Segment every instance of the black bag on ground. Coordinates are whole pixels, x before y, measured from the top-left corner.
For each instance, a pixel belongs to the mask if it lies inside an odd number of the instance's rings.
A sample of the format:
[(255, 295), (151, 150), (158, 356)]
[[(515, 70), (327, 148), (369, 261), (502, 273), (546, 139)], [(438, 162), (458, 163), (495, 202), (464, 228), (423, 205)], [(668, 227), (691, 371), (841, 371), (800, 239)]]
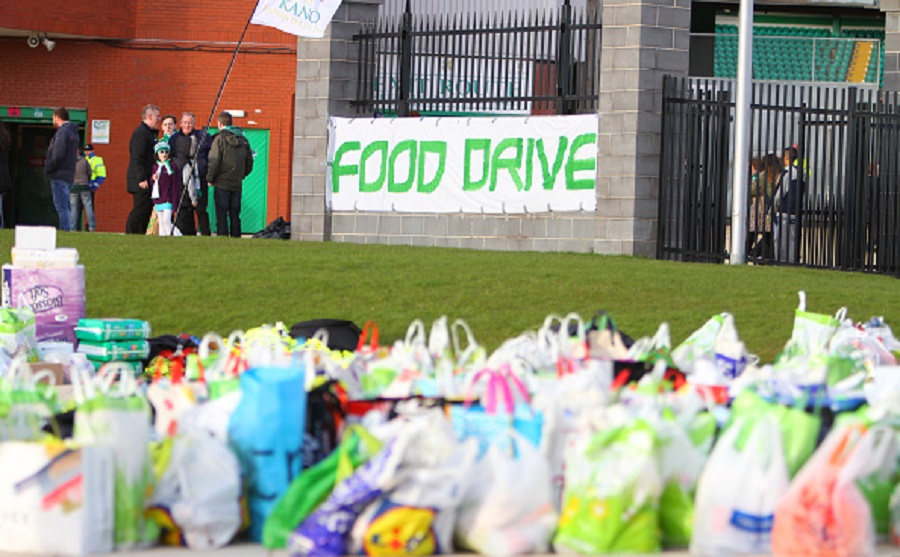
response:
[(328, 333), (328, 347), (333, 350), (355, 351), (361, 334), (361, 329), (354, 323), (348, 320), (328, 319), (315, 319), (296, 323), (290, 328), (290, 336), (295, 339), (300, 338), (308, 339), (313, 337), (318, 330), (323, 329)]
[(252, 235), (252, 238), (275, 239), (290, 239), (291, 233), (290, 222), (285, 220), (279, 216), (274, 220), (264, 229)]

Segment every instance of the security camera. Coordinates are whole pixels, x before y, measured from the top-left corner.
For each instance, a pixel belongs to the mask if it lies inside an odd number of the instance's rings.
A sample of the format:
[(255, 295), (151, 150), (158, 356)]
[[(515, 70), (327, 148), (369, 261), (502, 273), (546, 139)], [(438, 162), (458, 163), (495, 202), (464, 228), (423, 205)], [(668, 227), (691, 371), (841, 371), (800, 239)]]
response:
[(27, 39), (27, 43), (30, 48), (36, 48), (42, 43), (37, 33), (32, 33)]

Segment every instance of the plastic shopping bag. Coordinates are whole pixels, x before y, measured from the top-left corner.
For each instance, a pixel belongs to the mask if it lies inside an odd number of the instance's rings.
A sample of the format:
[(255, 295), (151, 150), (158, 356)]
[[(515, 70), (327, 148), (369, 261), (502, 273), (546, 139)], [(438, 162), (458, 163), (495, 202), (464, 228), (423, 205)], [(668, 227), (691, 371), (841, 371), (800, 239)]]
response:
[(897, 484), (894, 489), (889, 502), (890, 536), (891, 542), (896, 546), (900, 546), (900, 484)]
[(269, 549), (285, 549), (289, 535), (331, 494), (337, 481), (349, 475), (375, 455), (381, 448), (382, 443), (360, 426), (355, 425), (348, 428), (339, 447), (323, 460), (311, 467), (306, 469), (291, 484), (287, 491), (278, 501), (270, 513), (264, 526), (262, 541), (264, 546)]
[(558, 553), (602, 554), (607, 553), (652, 553), (660, 550), (660, 536), (658, 524), (658, 505), (662, 484), (656, 460), (657, 440), (654, 430), (646, 421), (639, 419), (629, 424), (604, 430), (582, 441), (581, 445), (573, 449), (568, 461), (563, 507), (553, 545)]
[(32, 374), (32, 369), (40, 370), (40, 364), (29, 364), (25, 362), (25, 356), (20, 354), (11, 361), (6, 374), (0, 377), (0, 441), (37, 441), (43, 437), (42, 429), (59, 409), (52, 373), (46, 371), (38, 371)]
[(240, 503), (241, 493), (240, 467), (236, 458), (224, 443), (199, 430), (187, 430), (174, 437), (165, 438), (161, 444), (160, 456), (157, 463), (158, 477), (154, 492), (149, 501), (147, 515), (163, 529), (163, 541), (173, 545), (186, 545), (192, 549), (206, 550), (219, 548), (229, 543), (242, 524)]
[(21, 353), (27, 361), (32, 362), (37, 361), (38, 357), (36, 334), (36, 318), (33, 309), (24, 303), (20, 303), (20, 307), (0, 307), (0, 348), (11, 358)]
[(510, 453), (512, 449), (511, 431), (516, 431), (530, 441), (536, 448), (540, 446), (543, 427), (543, 416), (531, 406), (529, 393), (524, 384), (509, 365), (503, 365), (497, 370), (486, 368), (473, 374), (467, 388), (467, 398), (471, 399), (473, 391), (484, 381), (484, 389), (480, 404), (472, 404), (468, 401), (464, 406), (455, 405), (451, 407), (451, 419), (457, 439), (461, 441), (470, 438), (476, 438), (479, 443), (479, 456), (484, 455), (490, 445), (496, 445)]
[(89, 378), (86, 372), (78, 371), (72, 375), (73, 391), (76, 402), (74, 438), (78, 443), (107, 447), (113, 454), (115, 485), (114, 543), (117, 550), (147, 546), (157, 538), (158, 529), (147, 523), (144, 515), (146, 500), (153, 487), (153, 478), (149, 450), (151, 434), (150, 406), (138, 392), (133, 373), (126, 367), (108, 365), (103, 368), (104, 374)]
[(784, 452), (784, 456), (788, 471), (789, 477), (793, 477), (815, 451), (821, 427), (821, 416), (808, 413), (803, 409), (805, 398), (799, 405), (789, 406), (765, 401), (757, 394), (748, 390), (744, 390), (733, 400), (731, 417), (733, 422), (743, 418), (752, 419), (761, 415), (771, 415), (779, 424)]
[(873, 555), (875, 551), (875, 529), (871, 510), (856, 481), (860, 478), (875, 471), (894, 446), (894, 431), (881, 425), (868, 430), (858, 424), (834, 430), (796, 477), (788, 492), (779, 503), (775, 515), (772, 542), (774, 554), (780, 556), (801, 556), (834, 557), (852, 555)]
[(667, 548), (680, 547), (687, 547), (692, 537), (694, 512), (694, 498), (698, 480), (706, 461), (707, 457), (702, 446), (695, 445), (681, 425), (674, 420), (663, 419), (656, 424), (661, 446), (659, 453), (660, 470), (664, 484), (664, 488), (660, 500), (660, 524), (663, 546)]
[(417, 457), (434, 458), (436, 454), (431, 454), (426, 450), (435, 435), (427, 429), (432, 424), (416, 421), (417, 427), (402, 427), (398, 433), (388, 441), (380, 452), (346, 479), (338, 484), (325, 502), (304, 520), (288, 540), (287, 547), (289, 555), (332, 556), (347, 555), (348, 536), (356, 521), (366, 508), (383, 494), (395, 488), (403, 480), (400, 470), (405, 461), (413, 460)]
[[(691, 554), (717, 557), (731, 555), (769, 553), (771, 544), (771, 531), (776, 504), (788, 488), (788, 477), (783, 454), (779, 426), (771, 416), (763, 416), (754, 420), (746, 419), (738, 421), (726, 430), (714, 448), (701, 475), (698, 485), (695, 503), (694, 529), (690, 545)], [(750, 429), (741, 448), (739, 442), (746, 429)]]
[(94, 445), (81, 446), (64, 444), (58, 440), (40, 443), (10, 442), (0, 443), (0, 542), (0, 553), (32, 553), (50, 555), (82, 555), (113, 552), (113, 468), (112, 455), (108, 449)]
[(304, 381), (304, 368), (299, 364), (292, 366), (253, 367), (240, 375), (240, 382), (242, 397), (229, 419), (228, 434), (229, 443), (238, 455), (248, 488), (248, 504), (251, 523), (250, 536), (255, 541), (261, 540), (265, 521), (276, 502), (302, 470), (302, 447), (306, 414), (306, 393)]
[(553, 506), (549, 466), (545, 458), (531, 443), (516, 434), (516, 457), (510, 456), (492, 445), (482, 460), (476, 464), (468, 490), (459, 508), (456, 526), (456, 537), (463, 547), (484, 555), (519, 555), (548, 552), (551, 539), (556, 528), (558, 516)]
[(806, 310), (806, 295), (805, 291), (799, 291), (799, 303), (795, 313), (792, 335), (782, 352), (778, 357), (779, 361), (785, 358), (806, 357), (826, 354), (829, 342), (846, 315), (846, 308), (840, 308), (834, 317), (824, 314), (813, 313)]
[(177, 371), (171, 378), (156, 378), (147, 388), (147, 398), (154, 408), (155, 420), (154, 425), (156, 432), (159, 437), (173, 436), (179, 432), (179, 421), (182, 415), (196, 404), (197, 398), (194, 392), (183, 379), (181, 372)]
[(442, 439), (450, 453), (447, 459), (439, 462), (408, 462), (400, 469), (398, 485), (389, 492), (383, 494), (364, 511), (355, 523), (351, 533), (350, 553), (374, 556), (389, 555), (434, 555), (452, 552), (453, 529), (457, 509), (470, 478), (471, 469), (476, 459), (477, 445), (473, 440), (459, 445), (447, 427), (447, 434)]

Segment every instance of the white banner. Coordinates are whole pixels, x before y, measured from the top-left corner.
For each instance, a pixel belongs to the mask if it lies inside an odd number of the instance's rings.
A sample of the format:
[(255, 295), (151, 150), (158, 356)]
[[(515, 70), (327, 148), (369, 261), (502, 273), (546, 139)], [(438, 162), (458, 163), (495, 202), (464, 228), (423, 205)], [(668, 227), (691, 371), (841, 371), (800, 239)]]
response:
[(334, 211), (458, 212), (475, 213), (535, 213), (553, 211), (594, 211), (596, 207), (596, 175), (598, 115), (504, 117), (490, 118), (418, 118), (364, 119), (329, 118), (329, 128), (327, 204)]
[(251, 19), (251, 23), (273, 27), (288, 33), (299, 36), (313, 38), (322, 38), (327, 28), (342, 0), (259, 0)]

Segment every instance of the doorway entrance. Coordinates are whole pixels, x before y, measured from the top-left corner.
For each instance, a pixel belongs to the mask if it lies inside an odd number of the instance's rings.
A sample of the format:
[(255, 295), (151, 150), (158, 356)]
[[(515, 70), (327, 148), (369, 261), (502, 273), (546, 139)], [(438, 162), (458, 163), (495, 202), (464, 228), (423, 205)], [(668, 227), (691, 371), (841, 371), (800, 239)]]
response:
[[(34, 107), (0, 107), (0, 117), (10, 132), (12, 139), (12, 147), (9, 158), (10, 172), (12, 179), (12, 189), (4, 198), (3, 206), (4, 220), (6, 228), (13, 228), (16, 224), (31, 225), (58, 226), (58, 216), (55, 210), (49, 181), (44, 171), (44, 162), (50, 140), (55, 132), (52, 122), (53, 109)], [(86, 109), (69, 109), (70, 121), (79, 125), (80, 145), (84, 143), (84, 125), (86, 121)]]

